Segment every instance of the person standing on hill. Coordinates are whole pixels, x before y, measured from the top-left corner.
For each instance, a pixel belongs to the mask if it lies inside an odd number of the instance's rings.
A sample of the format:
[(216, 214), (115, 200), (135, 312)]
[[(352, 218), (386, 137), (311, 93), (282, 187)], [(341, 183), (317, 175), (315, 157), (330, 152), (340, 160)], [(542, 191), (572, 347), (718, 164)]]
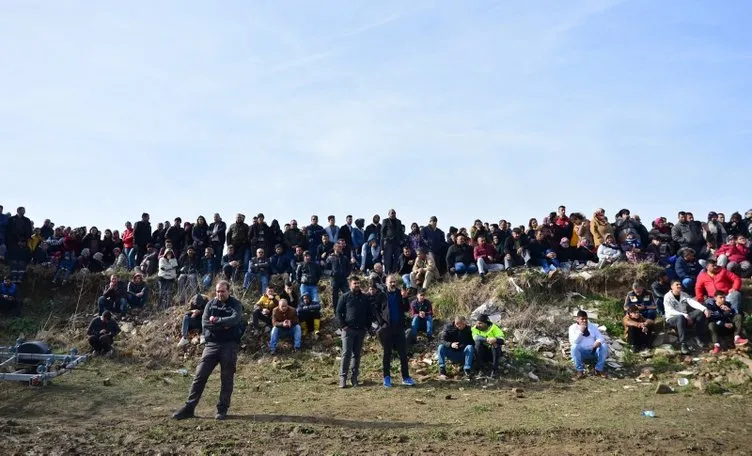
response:
[(149, 213), (143, 213), (141, 220), (135, 223), (133, 234), (133, 239), (137, 253), (134, 256), (134, 264), (140, 264), (146, 254), (146, 246), (150, 243), (152, 234)]
[(205, 388), (207, 380), (218, 363), (221, 369), (221, 388), (215, 419), (220, 420), (226, 419), (231, 400), (240, 340), (244, 331), (244, 326), (242, 322), (242, 304), (235, 298), (230, 296), (230, 283), (223, 280), (216, 284), (216, 297), (207, 303), (202, 315), (202, 322), (203, 332), (206, 342), (202, 357), (197, 367), (194, 379), (185, 405), (172, 415), (174, 419), (179, 420), (194, 417), (194, 412)]
[(358, 386), (359, 369), (362, 349), (366, 334), (374, 318), (374, 312), (369, 297), (362, 292), (360, 286), (360, 278), (354, 275), (349, 278), (350, 291), (341, 295), (337, 304), (335, 315), (340, 325), (342, 333), (342, 356), (340, 368), (339, 388), (347, 388), (348, 372), (353, 388)]
[(388, 211), (388, 218), (384, 220), (381, 230), (381, 239), (384, 261), (384, 266), (387, 274), (392, 274), (397, 272), (398, 264), (398, 258), (401, 252), (400, 248), (405, 236), (405, 228), (401, 221), (396, 216), (396, 212), (393, 208)]

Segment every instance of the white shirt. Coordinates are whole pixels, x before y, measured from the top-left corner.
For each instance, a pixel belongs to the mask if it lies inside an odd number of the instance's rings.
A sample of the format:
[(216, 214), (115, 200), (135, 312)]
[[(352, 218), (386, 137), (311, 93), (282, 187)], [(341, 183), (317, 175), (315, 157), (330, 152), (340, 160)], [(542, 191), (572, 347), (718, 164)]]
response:
[(606, 344), (605, 338), (602, 335), (595, 324), (588, 322), (588, 327), (589, 336), (584, 336), (581, 332), (579, 323), (572, 324), (569, 329), (569, 340), (573, 351), (576, 347), (581, 349), (592, 350), (596, 340), (600, 341), (602, 345)]

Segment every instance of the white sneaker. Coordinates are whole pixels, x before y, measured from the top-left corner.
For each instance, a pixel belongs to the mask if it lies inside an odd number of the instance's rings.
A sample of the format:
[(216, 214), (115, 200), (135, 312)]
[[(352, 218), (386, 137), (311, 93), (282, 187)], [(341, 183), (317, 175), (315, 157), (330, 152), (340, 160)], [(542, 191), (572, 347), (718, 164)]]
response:
[(178, 348), (182, 347), (189, 344), (191, 342), (185, 338), (181, 338), (178, 344), (177, 345)]
[(200, 341), (199, 343), (203, 345), (204, 344), (206, 343), (205, 336), (201, 335), (200, 337)]

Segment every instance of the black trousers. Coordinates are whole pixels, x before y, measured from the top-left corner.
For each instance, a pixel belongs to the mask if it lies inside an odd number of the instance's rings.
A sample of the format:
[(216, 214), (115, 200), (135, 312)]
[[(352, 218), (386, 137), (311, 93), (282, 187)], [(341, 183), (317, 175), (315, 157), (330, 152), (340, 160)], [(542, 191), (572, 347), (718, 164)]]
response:
[(400, 245), (398, 241), (385, 241), (384, 246), (383, 253), (384, 269), (388, 275), (397, 272), (398, 264), (398, 259), (401, 252)]
[(393, 349), (396, 349), (400, 358), (401, 372), (402, 378), (409, 378), (409, 369), (404, 329), (397, 327), (389, 327), (379, 330), (379, 337), (384, 351), (382, 363), (384, 377), (391, 376), (391, 364)]
[(643, 332), (642, 328), (632, 327), (627, 327), (627, 340), (630, 345), (635, 349), (633, 350), (639, 351), (645, 348), (651, 348), (652, 344), (652, 329), (648, 328), (648, 333)]
[(741, 314), (736, 314), (733, 318), (733, 322), (734, 326), (732, 329), (726, 328), (723, 324), (719, 325), (715, 322), (709, 323), (709, 327), (713, 344), (720, 343), (722, 336), (727, 335), (733, 333), (734, 336), (742, 337), (743, 325), (743, 318)]
[(113, 343), (113, 338), (109, 335), (93, 335), (89, 337), (89, 343), (93, 350), (94, 351), (99, 354), (103, 354), (110, 351)]
[(230, 406), (234, 383), (234, 376), (236, 369), (239, 346), (237, 342), (226, 342), (220, 343), (208, 342), (204, 349), (201, 360), (198, 364), (193, 382), (191, 386), (186, 406), (192, 409), (195, 409), (204, 391), (207, 380), (217, 365), (220, 364), (220, 379), (221, 383), (219, 399), (217, 406), (218, 412), (226, 413)]
[(340, 294), (341, 293), (345, 293), (349, 291), (349, 285), (348, 287), (347, 277), (339, 277), (331, 276), (331, 284), (332, 304), (333, 308), (336, 308)]
[[(707, 320), (703, 311), (695, 309), (688, 313), (688, 317), (694, 322), (692, 326), (695, 328), (696, 334), (697, 337), (704, 341), (706, 340), (707, 326)], [(686, 341), (686, 334), (689, 327), (687, 319), (682, 316), (674, 316), (665, 321), (667, 324), (676, 328), (678, 335), (679, 343), (683, 345)]]
[(268, 315), (264, 315), (261, 308), (253, 309), (252, 318), (252, 326), (257, 329), (259, 321), (262, 321), (266, 327), (272, 327), (271, 310)]
[(498, 373), (500, 360), (502, 355), (502, 350), (501, 345), (497, 344), (496, 347), (487, 345), (481, 341), (475, 341), (475, 350), (477, 358), (477, 365), (479, 370), (484, 362), (492, 361), (492, 370)]

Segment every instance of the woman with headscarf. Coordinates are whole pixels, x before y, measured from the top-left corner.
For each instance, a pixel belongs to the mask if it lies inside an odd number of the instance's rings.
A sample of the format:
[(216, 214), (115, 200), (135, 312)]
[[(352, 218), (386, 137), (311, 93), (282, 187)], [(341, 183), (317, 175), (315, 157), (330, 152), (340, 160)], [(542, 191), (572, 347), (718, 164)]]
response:
[(422, 238), (419, 225), (414, 222), (411, 225), (411, 229), (409, 234), (407, 236), (407, 243), (410, 247), (413, 252), (418, 252), (421, 248), (426, 247), (424, 240)]
[(569, 218), (572, 225), (572, 235), (570, 239), (570, 246), (575, 248), (580, 245), (580, 241), (584, 239), (588, 241), (588, 245), (593, 245), (593, 238), (590, 229), (590, 222), (579, 211), (571, 214)]

